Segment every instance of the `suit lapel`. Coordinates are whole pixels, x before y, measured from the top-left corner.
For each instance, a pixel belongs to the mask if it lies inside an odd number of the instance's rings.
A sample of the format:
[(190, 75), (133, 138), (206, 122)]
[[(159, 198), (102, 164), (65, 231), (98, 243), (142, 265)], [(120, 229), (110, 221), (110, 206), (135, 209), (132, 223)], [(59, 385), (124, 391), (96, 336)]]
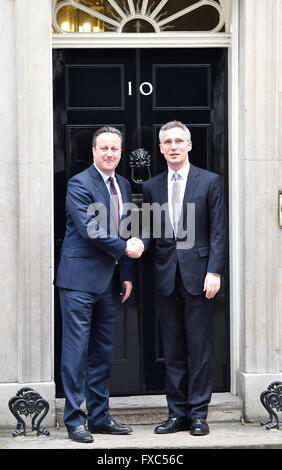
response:
[(187, 203), (190, 202), (193, 196), (195, 191), (198, 184), (198, 179), (197, 179), (199, 172), (197, 168), (193, 165), (190, 162), (190, 167), (186, 184), (186, 186), (184, 194), (183, 203)]
[(117, 229), (117, 223), (115, 215), (114, 217), (113, 209), (111, 206), (111, 197), (104, 181), (101, 175), (97, 170), (93, 164), (89, 168), (89, 172), (92, 178), (92, 180), (96, 188), (102, 196), (106, 206), (106, 208), (110, 217), (110, 224), (114, 224), (115, 229)]
[(165, 204), (163, 203), (168, 203), (168, 180), (167, 182), (168, 175), (168, 171), (164, 171), (164, 172), (160, 174), (159, 179), (159, 191), (158, 189), (160, 200), (160, 205)]
[(198, 178), (199, 172), (198, 170), (195, 166), (190, 163), (190, 167), (187, 180), (183, 201), (182, 213), (183, 227), (185, 229), (187, 229), (187, 204), (190, 203), (192, 199), (198, 185)]
[(89, 168), (89, 172), (97, 189), (102, 195), (104, 200), (105, 200), (108, 210), (110, 209), (110, 195), (105, 183), (102, 177), (93, 164)]

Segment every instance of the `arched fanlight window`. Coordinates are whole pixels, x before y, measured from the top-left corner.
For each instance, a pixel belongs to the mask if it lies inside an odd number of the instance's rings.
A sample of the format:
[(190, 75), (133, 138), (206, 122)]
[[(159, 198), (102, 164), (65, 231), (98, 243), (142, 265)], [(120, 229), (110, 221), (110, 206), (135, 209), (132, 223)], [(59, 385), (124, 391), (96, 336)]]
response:
[(231, 0), (52, 0), (53, 33), (75, 33), (79, 32), (96, 33), (106, 32), (127, 33), (155, 33), (185, 31), (226, 32), (227, 14)]

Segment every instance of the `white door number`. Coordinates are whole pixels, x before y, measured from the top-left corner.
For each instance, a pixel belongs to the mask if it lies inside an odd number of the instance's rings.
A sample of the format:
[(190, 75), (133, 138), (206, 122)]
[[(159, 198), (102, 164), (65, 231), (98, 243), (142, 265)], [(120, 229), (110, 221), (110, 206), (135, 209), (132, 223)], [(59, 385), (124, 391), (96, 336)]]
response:
[[(140, 93), (145, 96), (151, 95), (153, 91), (153, 87), (151, 83), (149, 82), (142, 82), (139, 88)], [(128, 83), (128, 95), (131, 96), (132, 96), (132, 83), (130, 80)]]

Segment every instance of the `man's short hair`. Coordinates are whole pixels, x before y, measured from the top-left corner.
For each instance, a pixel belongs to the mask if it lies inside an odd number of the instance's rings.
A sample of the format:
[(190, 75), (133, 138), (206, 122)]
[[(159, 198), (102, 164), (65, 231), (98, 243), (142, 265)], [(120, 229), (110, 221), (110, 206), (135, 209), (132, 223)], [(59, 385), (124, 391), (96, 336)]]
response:
[(92, 140), (92, 146), (96, 148), (97, 138), (100, 134), (105, 133), (112, 133), (116, 134), (120, 137), (121, 141), (121, 145), (123, 142), (123, 136), (121, 131), (113, 127), (109, 126), (105, 126), (101, 128), (94, 132)]
[(162, 126), (159, 132), (159, 139), (161, 144), (161, 141), (162, 133), (167, 130), (173, 128), (178, 127), (185, 131), (185, 135), (188, 141), (191, 141), (191, 133), (187, 126), (182, 123), (182, 122), (174, 120), (167, 123)]

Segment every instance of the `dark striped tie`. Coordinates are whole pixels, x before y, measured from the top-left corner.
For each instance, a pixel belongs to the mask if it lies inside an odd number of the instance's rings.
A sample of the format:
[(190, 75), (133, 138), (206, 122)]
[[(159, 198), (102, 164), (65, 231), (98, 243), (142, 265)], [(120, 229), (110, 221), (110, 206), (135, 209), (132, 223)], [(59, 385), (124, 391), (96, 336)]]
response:
[(115, 186), (113, 177), (109, 177), (108, 179), (110, 183), (110, 192), (112, 199), (116, 215), (118, 229), (119, 231), (120, 223), (120, 211), (118, 194)]

